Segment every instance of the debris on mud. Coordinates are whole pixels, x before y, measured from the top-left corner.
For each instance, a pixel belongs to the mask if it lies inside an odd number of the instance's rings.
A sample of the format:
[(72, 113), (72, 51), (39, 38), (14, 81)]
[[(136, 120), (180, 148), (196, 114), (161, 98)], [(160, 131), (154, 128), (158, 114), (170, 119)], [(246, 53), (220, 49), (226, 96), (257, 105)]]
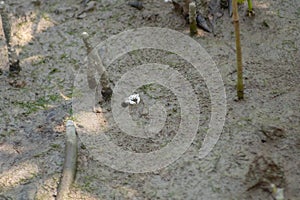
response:
[(136, 1), (132, 1), (128, 2), (128, 5), (135, 8), (139, 10), (142, 10), (144, 7), (142, 2), (138, 0)]
[(199, 28), (203, 29), (203, 30), (208, 32), (211, 33), (212, 31), (212, 30), (207, 23), (206, 19), (201, 15), (199, 13), (196, 18), (196, 21)]
[(283, 169), (279, 165), (275, 164), (273, 160), (270, 158), (262, 156), (257, 156), (251, 164), (249, 168), (249, 170), (246, 176), (246, 181), (249, 186), (247, 190), (249, 191), (251, 190), (260, 188), (269, 192), (272, 193), (274, 186), (272, 185), (274, 185), (278, 188), (283, 188), (285, 185), (285, 178)]
[(9, 80), (9, 84), (14, 87), (17, 88), (22, 88), (26, 86), (26, 82), (23, 80)]

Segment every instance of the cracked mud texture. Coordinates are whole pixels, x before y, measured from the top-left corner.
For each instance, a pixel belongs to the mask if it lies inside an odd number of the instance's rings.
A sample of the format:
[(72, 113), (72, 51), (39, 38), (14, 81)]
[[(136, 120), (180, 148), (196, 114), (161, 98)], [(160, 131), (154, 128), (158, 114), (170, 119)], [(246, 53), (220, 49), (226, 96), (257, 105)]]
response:
[[(198, 134), (190, 147), (177, 161), (162, 169), (153, 172), (138, 174), (119, 172), (98, 162), (81, 143), (79, 149), (78, 170), (70, 195), (70, 199), (253, 199), (273, 199), (268, 183), (273, 183), (279, 188), (283, 188), (285, 199), (299, 200), (300, 186), (300, 65), (299, 51), (300, 43), (300, 0), (254, 0), (255, 18), (244, 17), (246, 6), (240, 8), (241, 38), (243, 57), (245, 92), (245, 101), (236, 101), (235, 42), (232, 23), (226, 10), (223, 17), (216, 21), (216, 37), (199, 29), (199, 36), (193, 38), (202, 45), (211, 56), (220, 71), (225, 85), (227, 98), (227, 114), (223, 132), (218, 142), (210, 154), (203, 159), (198, 159), (198, 154), (210, 117), (210, 96), (204, 81), (189, 64), (171, 54), (154, 50), (146, 50), (130, 53), (117, 60), (107, 70), (111, 85), (114, 86), (120, 77), (134, 65), (150, 62), (165, 63), (182, 73), (192, 85), (202, 107)], [(147, 26), (168, 28), (179, 31), (187, 35), (189, 28), (182, 17), (174, 12), (172, 5), (161, 1), (145, 0), (141, 11), (129, 6), (127, 1), (100, 0), (90, 4), (90, 9), (84, 9), (79, 1), (72, 0), (60, 1), (39, 1), (11, 0), (5, 1), (9, 6), (12, 29), (11, 42), (19, 55), (22, 70), (17, 77), (8, 76), (8, 58), (3, 31), (0, 32), (0, 61), (2, 73), (0, 79), (0, 199), (55, 199), (56, 192), (63, 165), (65, 130), (64, 124), (67, 119), (72, 118), (72, 107), (73, 81), (86, 56), (86, 50), (80, 34), (84, 31), (88, 32), (93, 46), (113, 35), (129, 29)], [(160, 148), (172, 140), (178, 125), (180, 109), (175, 94), (157, 84), (143, 86), (138, 91), (145, 101), (153, 102), (157, 100), (166, 105), (167, 121), (161, 132), (150, 140), (136, 138), (122, 134), (119, 129), (112, 124), (106, 133), (114, 143), (127, 150), (139, 152), (149, 152)], [(99, 107), (106, 112), (107, 124), (112, 118), (109, 104), (100, 102)], [(137, 113), (145, 111), (131, 109), (132, 117), (138, 119)], [(141, 119), (142, 124), (147, 119)]]

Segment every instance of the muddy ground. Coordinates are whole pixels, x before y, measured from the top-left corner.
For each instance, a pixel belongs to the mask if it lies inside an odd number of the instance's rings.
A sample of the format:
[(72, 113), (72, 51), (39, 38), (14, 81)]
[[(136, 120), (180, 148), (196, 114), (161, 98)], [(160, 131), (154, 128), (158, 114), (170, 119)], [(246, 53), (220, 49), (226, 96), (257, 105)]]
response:
[[(300, 83), (299, 49), (300, 45), (300, 0), (255, 0), (254, 5), (256, 15), (253, 19), (245, 16), (245, 7), (240, 8), (241, 37), (242, 43), (245, 86), (245, 100), (236, 102), (235, 44), (232, 21), (225, 10), (223, 17), (216, 21), (216, 36), (199, 30), (199, 35), (193, 38), (202, 45), (211, 56), (220, 71), (225, 85), (227, 98), (227, 114), (223, 132), (212, 152), (204, 159), (198, 159), (198, 153), (210, 115), (210, 102), (208, 90), (202, 78), (183, 60), (155, 50), (146, 50), (132, 53), (119, 59), (107, 70), (112, 88), (124, 72), (129, 71), (131, 66), (149, 62), (160, 62), (168, 64), (186, 76), (195, 89), (199, 102), (203, 108), (200, 119), (201, 126), (193, 143), (180, 159), (165, 168), (152, 172), (137, 174), (120, 172), (102, 164), (89, 151), (88, 144), (84, 144), (80, 137), (78, 168), (75, 182), (71, 190), (70, 199), (270, 199), (274, 199), (276, 191), (283, 190), (284, 199), (298, 200), (300, 192), (300, 91), (298, 87)], [(73, 82), (76, 73), (83, 64), (87, 53), (80, 34), (86, 30), (90, 35), (90, 40), (93, 46), (115, 34), (129, 29), (147, 26), (164, 27), (179, 31), (187, 35), (189, 30), (184, 20), (173, 11), (172, 5), (156, 0), (145, 0), (143, 11), (128, 6), (126, 1), (97, 0), (93, 10), (82, 12), (82, 4), (76, 0), (56, 1), (41, 1), (41, 4), (23, 0), (8, 0), (12, 25), (12, 44), (19, 55), (22, 70), (18, 76), (10, 77), (8, 73), (8, 59), (4, 36), (1, 31), (0, 50), (2, 75), (0, 75), (1, 104), (0, 133), (0, 199), (54, 199), (56, 194), (64, 158), (65, 120), (72, 119), (72, 106)], [(175, 95), (158, 85), (149, 85), (137, 91), (147, 100), (158, 99), (168, 106), (169, 117), (161, 133), (150, 142), (122, 135), (117, 127), (111, 125), (106, 133), (113, 141), (124, 149), (139, 152), (147, 152), (160, 148), (170, 141), (174, 136), (178, 120), (178, 106)], [(109, 104), (101, 103), (97, 105), (107, 112), (106, 116), (108, 125), (111, 119)]]

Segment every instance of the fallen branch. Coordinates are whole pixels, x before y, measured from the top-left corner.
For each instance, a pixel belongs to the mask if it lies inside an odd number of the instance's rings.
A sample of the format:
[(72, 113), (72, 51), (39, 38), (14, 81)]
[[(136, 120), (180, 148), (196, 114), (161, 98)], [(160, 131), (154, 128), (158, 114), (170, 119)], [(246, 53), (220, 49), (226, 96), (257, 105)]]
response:
[(66, 124), (66, 137), (65, 154), (65, 158), (64, 163), (63, 170), (57, 193), (56, 200), (64, 200), (66, 199), (70, 189), (70, 187), (74, 180), (77, 166), (76, 164), (77, 160), (77, 136), (75, 128), (74, 122), (70, 120), (68, 120)]

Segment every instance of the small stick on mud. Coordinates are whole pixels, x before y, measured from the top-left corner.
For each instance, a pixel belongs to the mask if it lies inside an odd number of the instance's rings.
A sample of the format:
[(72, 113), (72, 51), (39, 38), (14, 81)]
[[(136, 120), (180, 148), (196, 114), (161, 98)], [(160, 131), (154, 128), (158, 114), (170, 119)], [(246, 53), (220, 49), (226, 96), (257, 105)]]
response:
[(189, 4), (189, 15), (190, 31), (190, 35), (192, 36), (196, 34), (197, 34), (197, 30), (196, 15), (196, 6), (194, 2), (193, 2)]
[(0, 3), (0, 8), (2, 23), (2, 27), (6, 41), (7, 48), (8, 52), (9, 66), (10, 75), (18, 75), (21, 70), (21, 68), (19, 64), (19, 59), (17, 58), (17, 54), (14, 49), (11, 45), (11, 26), (7, 10), (6, 6), (3, 0)]
[(233, 19), (235, 31), (236, 45), (236, 50), (237, 68), (237, 87), (236, 85), (237, 91), (237, 96), (239, 100), (245, 99), (244, 98), (244, 89), (243, 78), (243, 74), (242, 69), (243, 71), (242, 64), (242, 55), (240, 39), (240, 34), (239, 21), (238, 8), (237, 4), (237, 0), (233, 0)]
[(62, 175), (61, 178), (58, 188), (56, 200), (62, 200), (66, 199), (69, 192), (70, 187), (74, 180), (76, 171), (77, 153), (78, 149), (77, 148), (77, 136), (75, 128), (74, 122), (70, 120), (68, 120), (66, 124), (66, 140), (65, 153), (65, 157)]

